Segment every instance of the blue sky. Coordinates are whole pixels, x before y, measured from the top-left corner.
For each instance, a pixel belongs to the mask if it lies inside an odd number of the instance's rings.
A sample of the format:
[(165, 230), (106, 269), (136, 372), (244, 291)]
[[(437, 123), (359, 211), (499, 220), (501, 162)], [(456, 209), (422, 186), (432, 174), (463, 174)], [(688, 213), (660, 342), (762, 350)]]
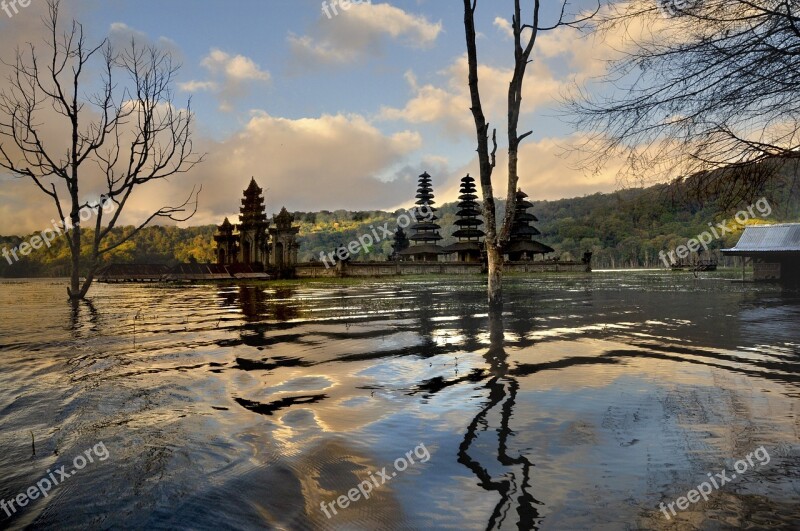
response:
[[(363, 2), (328, 19), (319, 0), (242, 0), (234, 2), (190, 0), (63, 0), (65, 16), (83, 21), (93, 42), (109, 36), (119, 46), (134, 38), (168, 48), (182, 64), (175, 90), (176, 104), (184, 105), (190, 96), (196, 119), (195, 136), (198, 148), (209, 154), (206, 163), (174, 182), (152, 185), (138, 192), (124, 221), (132, 222), (199, 182), (205, 187), (200, 210), (193, 223), (209, 223), (236, 212), (241, 191), (252, 176), (268, 191), (268, 208), (275, 211), (284, 205), (291, 210), (399, 208), (412, 202), (417, 174), (427, 170), (434, 178), (435, 191), (440, 202), (455, 199), (459, 178), (468, 172), (476, 175), (475, 138), (467, 94), (462, 2), (455, 0), (399, 0)], [(554, 199), (616, 189), (616, 167), (590, 177), (559, 155), (579, 139), (557, 116), (559, 95), (578, 82), (600, 74), (614, 44), (598, 43), (567, 27), (541, 36), (526, 80), (521, 127), (535, 131), (521, 152), (521, 185), (533, 199)], [(507, 30), (513, 6), (511, 0), (483, 0), (478, 3), (477, 20), (483, 94), (489, 121), (497, 127), (500, 145), (495, 193), (504, 194), (505, 100), (514, 50)], [(35, 229), (52, 216), (32, 183), (6, 179), (0, 193), (0, 233)], [(9, 19), (0, 15), (0, 56), (12, 58), (14, 45), (38, 38), (41, 9), (34, 4)], [(553, 23), (559, 2), (545, 1), (542, 24)], [(568, 6), (573, 13), (588, 8), (592, 2), (576, 1)]]

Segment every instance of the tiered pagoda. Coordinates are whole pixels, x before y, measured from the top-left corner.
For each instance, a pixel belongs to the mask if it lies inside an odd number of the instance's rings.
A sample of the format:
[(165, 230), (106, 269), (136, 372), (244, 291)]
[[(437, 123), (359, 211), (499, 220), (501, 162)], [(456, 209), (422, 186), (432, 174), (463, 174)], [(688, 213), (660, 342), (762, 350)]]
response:
[(274, 218), (274, 227), (270, 229), (270, 223), (267, 219), (263, 191), (253, 178), (244, 192), (240, 210), (240, 223), (234, 226), (226, 217), (215, 235), (217, 264), (236, 267), (228, 268), (229, 272), (236, 272), (240, 274), (254, 274), (260, 272), (267, 272), (278, 277), (291, 276), (296, 265), (298, 249), (297, 236), (299, 228), (292, 226), (293, 216), (284, 208)]
[(251, 182), (245, 191), (240, 210), (240, 223), (237, 227), (240, 238), (240, 262), (249, 265), (269, 263), (268, 248), (268, 233), (269, 223), (267, 219), (264, 202), (263, 191), (252, 177)]
[(397, 261), (401, 259), (401, 252), (406, 249), (410, 246), (410, 242), (404, 230), (399, 226), (394, 233), (392, 246), (393, 252), (389, 258), (393, 261)]
[(217, 227), (217, 234), (213, 237), (216, 243), (217, 255), (217, 264), (224, 265), (237, 263), (238, 259), (239, 245), (239, 239), (238, 235), (234, 235), (234, 225), (230, 223), (229, 219), (226, 217), (221, 225)]
[(465, 262), (476, 262), (481, 260), (484, 249), (484, 244), (481, 239), (486, 235), (479, 227), (484, 224), (480, 218), (481, 212), (477, 199), (475, 181), (469, 174), (462, 178), (458, 207), (459, 209), (456, 214), (458, 218), (455, 223), (457, 229), (452, 235), (458, 239), (458, 242), (445, 248), (448, 253), (457, 253), (458, 261)]
[(441, 227), (435, 222), (439, 219), (435, 216), (436, 209), (432, 206), (434, 202), (430, 175), (426, 172), (419, 176), (419, 182), (415, 212), (417, 212), (416, 221), (410, 228), (412, 234), (407, 238), (414, 243), (400, 253), (401, 257), (418, 261), (438, 261), (439, 255), (444, 253), (444, 249), (437, 244), (443, 237), (438, 233)]
[(541, 235), (540, 231), (530, 224), (539, 220), (532, 214), (527, 211), (534, 206), (527, 199), (527, 195), (520, 188), (516, 194), (516, 206), (514, 220), (511, 231), (509, 242), (505, 251), (510, 261), (527, 261), (532, 260), (536, 254), (540, 254), (544, 255), (548, 253), (554, 252), (554, 249), (533, 239), (536, 236)]
[(284, 206), (279, 214), (273, 218), (276, 227), (268, 229), (272, 240), (271, 249), (272, 258), (271, 263), (277, 271), (280, 276), (287, 276), (287, 272), (297, 263), (297, 256), (299, 247), (296, 238), (300, 228), (292, 226), (294, 219)]

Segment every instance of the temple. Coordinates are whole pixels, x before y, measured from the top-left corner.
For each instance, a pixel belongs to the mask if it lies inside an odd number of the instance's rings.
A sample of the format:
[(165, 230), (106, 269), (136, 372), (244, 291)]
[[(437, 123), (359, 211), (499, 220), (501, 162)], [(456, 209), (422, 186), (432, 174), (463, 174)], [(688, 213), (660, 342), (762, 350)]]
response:
[[(392, 251), (381, 260), (366, 260), (360, 256), (367, 234), (360, 235), (359, 240), (338, 242), (322, 254), (323, 259), (299, 262), (299, 227), (294, 226), (294, 216), (284, 207), (270, 221), (266, 213), (264, 192), (253, 177), (243, 193), (237, 224), (225, 217), (214, 236), (216, 263), (188, 263), (169, 268), (163, 265), (111, 264), (98, 274), (99, 282), (197, 281), (243, 279), (258, 279), (408, 275), (479, 275), (487, 269), (482, 213), (478, 200), (475, 179), (468, 175), (462, 178), (451, 235), (456, 242), (442, 247), (441, 220), (436, 214), (432, 177), (426, 172), (419, 176), (414, 207), (398, 216), (395, 227), (385, 229)], [(508, 245), (504, 249), (504, 270), (511, 273), (531, 273), (549, 271), (591, 272), (591, 253), (587, 253), (582, 262), (551, 259), (533, 260), (536, 256), (555, 252), (552, 248), (534, 239), (542, 233), (531, 223), (539, 221), (529, 210), (534, 206), (520, 189), (516, 195), (515, 215)], [(376, 228), (371, 226), (371, 248), (384, 245)]]
[(254, 272), (264, 272), (279, 278), (292, 276), (293, 270), (297, 262), (298, 245), (297, 240), (298, 228), (292, 226), (294, 219), (285, 207), (274, 218), (274, 227), (270, 227), (270, 223), (267, 218), (262, 187), (260, 188), (253, 177), (241, 200), (239, 225), (232, 225), (227, 217), (218, 228), (215, 236), (217, 265), (226, 266), (247, 266)]
[(539, 221), (536, 216), (527, 211), (533, 207), (532, 203), (527, 200), (528, 196), (520, 188), (516, 194), (516, 206), (514, 219), (508, 244), (505, 251), (509, 261), (513, 262), (533, 260), (536, 254), (544, 255), (554, 252), (554, 249), (533, 239), (542, 233), (530, 223)]
[(431, 176), (426, 172), (419, 176), (419, 184), (415, 211), (419, 213), (415, 224), (410, 227), (412, 234), (407, 239), (414, 243), (398, 253), (401, 257), (415, 261), (438, 261), (440, 255), (444, 254), (445, 250), (437, 243), (443, 238), (439, 233), (441, 227), (435, 223), (438, 219), (435, 214), (437, 209), (433, 207), (435, 203), (431, 182)]
[(481, 211), (477, 202), (476, 188), (472, 177), (468, 175), (462, 178), (458, 205), (459, 209), (456, 214), (458, 218), (455, 223), (457, 229), (452, 235), (458, 239), (458, 242), (446, 248), (447, 252), (451, 254), (456, 254), (458, 261), (467, 262), (478, 262), (484, 259), (484, 244), (482, 239), (486, 234), (479, 228), (484, 222), (479, 218)]

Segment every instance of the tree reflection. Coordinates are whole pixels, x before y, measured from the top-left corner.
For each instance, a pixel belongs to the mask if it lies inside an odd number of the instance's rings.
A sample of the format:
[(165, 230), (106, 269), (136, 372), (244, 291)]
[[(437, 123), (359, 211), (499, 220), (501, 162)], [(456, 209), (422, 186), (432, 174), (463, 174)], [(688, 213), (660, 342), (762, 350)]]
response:
[(70, 302), (70, 314), (69, 329), (72, 333), (75, 339), (82, 339), (80, 333), (84, 326), (84, 322), (81, 317), (84, 308), (88, 313), (88, 322), (92, 331), (96, 331), (98, 326), (99, 316), (98, 312), (92, 301), (89, 299), (78, 300), (72, 299)]
[[(516, 525), (518, 529), (538, 529), (539, 512), (536, 506), (542, 504), (529, 493), (531, 462), (523, 455), (509, 456), (508, 439), (514, 433), (510, 426), (519, 386), (518, 381), (509, 375), (508, 357), (504, 347), (504, 323), (501, 310), (489, 315), (490, 346), (484, 357), (490, 368), (491, 377), (485, 386), (489, 391), (488, 403), (472, 420), (459, 447), (458, 462), (470, 469), (480, 481), (479, 485), (486, 490), (499, 493), (500, 498), (487, 524), (487, 529), (501, 529), (512, 511), (516, 509)], [(473, 455), (479, 452), (476, 447), (481, 434), (497, 434), (497, 450), (495, 458), (505, 472), (496, 476)], [(496, 410), (500, 416), (500, 426), (491, 432), (489, 416)]]

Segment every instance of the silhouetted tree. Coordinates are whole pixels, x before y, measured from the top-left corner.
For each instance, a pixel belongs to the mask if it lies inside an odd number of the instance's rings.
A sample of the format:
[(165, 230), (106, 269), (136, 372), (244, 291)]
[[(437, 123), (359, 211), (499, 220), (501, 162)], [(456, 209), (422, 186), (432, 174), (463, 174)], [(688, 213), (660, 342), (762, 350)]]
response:
[(468, 80), (471, 98), (471, 108), (477, 133), (480, 182), (483, 199), (483, 213), (486, 224), (485, 242), (488, 261), (488, 298), (491, 306), (502, 304), (502, 279), (503, 251), (509, 240), (514, 216), (518, 176), (518, 150), (521, 143), (532, 131), (520, 134), (518, 130), (524, 78), (539, 33), (561, 27), (578, 25), (592, 16), (578, 18), (572, 21), (565, 20), (566, 0), (562, 4), (560, 15), (555, 24), (548, 26), (540, 24), (540, 0), (532, 0), (531, 23), (522, 23), (521, 0), (514, 0), (514, 14), (512, 18), (512, 26), (514, 45), (514, 69), (508, 92), (508, 113), (507, 130), (508, 152), (508, 176), (505, 214), (499, 233), (497, 228), (495, 203), (491, 178), (496, 161), (496, 129), (491, 133), (492, 147), (491, 152), (489, 145), (489, 124), (484, 113), (480, 96), (475, 22), (474, 16), (478, 0), (464, 0), (464, 18), (469, 74)]
[[(121, 240), (106, 241), (136, 187), (188, 171), (203, 158), (194, 152), (191, 137), (192, 116), (189, 108), (182, 110), (174, 108), (171, 88), (177, 69), (168, 52), (150, 46), (141, 47), (134, 40), (122, 51), (116, 51), (106, 39), (95, 46), (88, 44), (81, 24), (75, 21), (62, 34), (59, 22), (59, 0), (49, 0), (44, 23), (47, 32), (43, 54), (33, 43), (16, 53), (7, 86), (0, 96), (0, 167), (21, 178), (30, 178), (42, 192), (53, 200), (60, 220), (69, 220), (72, 227), (68, 240), (71, 256), (71, 278), (68, 290), (71, 300), (83, 299), (90, 287), (102, 256), (123, 244), (155, 218), (185, 221), (196, 212), (199, 190), (194, 189), (181, 205), (158, 209)], [(93, 235), (88, 255), (82, 256), (81, 211), (91, 211), (95, 217)], [(86, 197), (87, 180), (99, 171), (105, 182), (100, 204)], [(62, 147), (45, 134), (45, 126), (57, 129), (62, 126), (67, 132), (66, 146)], [(87, 80), (88, 73), (99, 70), (100, 80)], [(99, 92), (86, 95), (88, 85), (99, 85)], [(63, 123), (56, 123), (47, 111), (54, 111)], [(85, 281), (79, 280), (83, 268)]]
[(792, 0), (705, 0), (685, 3), (674, 0), (626, 0), (610, 3), (594, 21), (594, 30), (602, 36), (615, 35), (615, 43), (624, 35), (625, 53), (610, 63), (604, 90), (591, 95), (584, 90), (570, 102), (570, 111), (579, 129), (590, 132), (591, 140), (585, 145), (588, 163), (596, 169), (619, 155), (626, 158), (625, 173), (638, 179), (692, 176), (693, 189), (706, 195), (725, 195), (730, 203), (748, 199), (768, 180), (780, 174), (787, 161), (797, 165), (800, 141), (800, 71), (796, 62), (800, 48), (800, 4)]

